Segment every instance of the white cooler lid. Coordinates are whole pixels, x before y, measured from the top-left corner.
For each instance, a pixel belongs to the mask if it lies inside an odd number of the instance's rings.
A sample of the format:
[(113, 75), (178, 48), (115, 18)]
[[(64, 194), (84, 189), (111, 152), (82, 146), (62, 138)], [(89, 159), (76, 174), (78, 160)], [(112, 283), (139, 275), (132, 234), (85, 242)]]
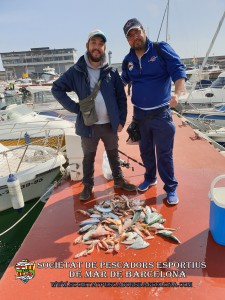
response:
[(210, 195), (211, 201), (214, 201), (216, 205), (220, 207), (225, 208), (225, 187), (220, 187), (216, 188), (213, 188), (213, 198), (211, 194), (211, 197)]

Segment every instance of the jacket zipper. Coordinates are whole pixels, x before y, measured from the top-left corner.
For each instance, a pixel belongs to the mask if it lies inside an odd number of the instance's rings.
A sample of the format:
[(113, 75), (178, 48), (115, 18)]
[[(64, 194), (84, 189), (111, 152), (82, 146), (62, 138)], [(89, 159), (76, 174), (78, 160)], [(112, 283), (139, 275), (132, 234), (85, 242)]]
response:
[(139, 58), (139, 63), (140, 71), (140, 75), (142, 73), (142, 69), (141, 58)]

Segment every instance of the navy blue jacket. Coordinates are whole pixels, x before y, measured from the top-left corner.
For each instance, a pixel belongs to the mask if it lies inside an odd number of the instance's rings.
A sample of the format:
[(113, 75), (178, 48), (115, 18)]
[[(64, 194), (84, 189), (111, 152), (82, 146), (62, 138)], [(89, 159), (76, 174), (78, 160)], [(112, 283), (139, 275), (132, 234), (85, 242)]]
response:
[(162, 42), (158, 43), (160, 48), (161, 56), (160, 58), (156, 49), (151, 41), (147, 37), (146, 44), (146, 51), (139, 60), (133, 49), (131, 49), (124, 59), (122, 66), (122, 73), (121, 77), (124, 84), (132, 83), (132, 103), (139, 108), (148, 109), (161, 107), (167, 104), (171, 97), (171, 79), (174, 83), (177, 79), (186, 78), (185, 68), (179, 57), (169, 44)]
[[(64, 108), (73, 113), (77, 114), (76, 123), (76, 134), (85, 137), (93, 137), (93, 126), (87, 126), (84, 124), (82, 115), (80, 111), (79, 103), (74, 102), (66, 93), (73, 91), (78, 95), (79, 101), (81, 101), (91, 94), (90, 83), (87, 69), (87, 65), (83, 56), (81, 56), (77, 63), (71, 67), (58, 79), (54, 81), (51, 92), (56, 99)], [(118, 71), (114, 69), (107, 64), (100, 71), (100, 75), (101, 83), (100, 90), (105, 102), (110, 121), (113, 130), (116, 134), (119, 124), (124, 126), (126, 121), (127, 111), (127, 100), (123, 84), (119, 75)]]

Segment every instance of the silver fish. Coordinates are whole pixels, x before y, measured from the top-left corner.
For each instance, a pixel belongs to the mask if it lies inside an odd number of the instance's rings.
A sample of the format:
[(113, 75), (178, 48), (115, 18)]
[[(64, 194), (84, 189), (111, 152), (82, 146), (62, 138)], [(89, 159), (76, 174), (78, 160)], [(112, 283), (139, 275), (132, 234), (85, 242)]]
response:
[(108, 224), (108, 227), (114, 230), (118, 230), (118, 225), (112, 224)]
[(125, 233), (129, 236), (125, 239), (128, 240), (126, 241), (136, 239), (138, 236), (139, 235), (135, 232), (129, 232)]
[(137, 223), (135, 222), (139, 221), (141, 215), (141, 211), (140, 210), (136, 210), (138, 211), (135, 211), (132, 221), (132, 224)]
[(86, 233), (83, 235), (83, 241), (87, 241), (91, 238), (93, 233), (94, 233), (96, 229), (92, 229), (90, 230)]
[(172, 235), (173, 232), (168, 230), (162, 229), (163, 230), (158, 230), (160, 231), (156, 232), (156, 234), (160, 234), (164, 236), (168, 236)]
[(159, 221), (159, 223), (163, 224), (164, 223), (166, 222), (166, 219), (161, 218)]
[(164, 229), (164, 225), (160, 223), (155, 223), (150, 226), (151, 228), (160, 229)]
[(96, 214), (94, 213), (90, 215), (90, 218), (97, 218), (97, 219), (102, 217), (101, 214)]
[(125, 220), (124, 218), (123, 229), (123, 230), (127, 230), (130, 226), (131, 228), (132, 222), (132, 220), (130, 218), (126, 218)]
[(151, 214), (148, 218), (148, 223), (146, 224), (151, 225), (159, 221), (162, 217), (162, 215), (155, 212), (151, 213)]
[(135, 239), (130, 239), (132, 240), (125, 240), (120, 243), (127, 245), (132, 245), (135, 241)]
[(100, 206), (101, 205), (96, 205), (94, 206), (97, 211), (104, 213), (108, 213), (112, 211), (112, 208), (110, 207), (105, 208)]
[(104, 213), (106, 214), (103, 213), (102, 217), (105, 218), (119, 219), (119, 216), (115, 214), (110, 212), (111, 213)]
[(89, 225), (86, 225), (80, 228), (78, 232), (78, 233), (82, 233), (88, 231), (88, 230), (96, 228), (98, 226), (91, 224), (87, 224)]
[(150, 244), (144, 240), (139, 236), (138, 236), (134, 243), (127, 247), (126, 249), (132, 248), (133, 249), (142, 249), (148, 247)]
[(142, 205), (146, 202), (144, 201), (139, 199), (136, 199), (132, 200), (130, 204), (132, 205), (130, 206), (144, 206)]
[(152, 211), (150, 207), (148, 206), (146, 206), (145, 209), (145, 218), (144, 219), (147, 224), (150, 222), (151, 218)]
[(93, 224), (92, 225), (100, 222), (100, 220), (96, 218), (91, 218), (87, 219), (83, 221), (81, 221), (79, 225), (82, 227), (89, 224)]
[(111, 201), (109, 200), (104, 200), (106, 201), (102, 201), (100, 204), (100, 206), (105, 207), (103, 208), (107, 207), (110, 207), (111, 205)]
[(158, 234), (164, 237), (172, 239), (176, 242), (179, 243), (181, 243), (177, 237), (173, 235), (173, 232), (169, 230), (161, 230), (155, 233)]

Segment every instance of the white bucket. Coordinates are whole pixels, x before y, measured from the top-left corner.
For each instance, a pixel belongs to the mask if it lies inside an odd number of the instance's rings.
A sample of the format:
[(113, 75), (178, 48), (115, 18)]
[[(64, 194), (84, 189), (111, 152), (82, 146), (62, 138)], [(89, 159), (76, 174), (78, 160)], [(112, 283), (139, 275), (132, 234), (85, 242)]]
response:
[(214, 240), (219, 244), (225, 246), (225, 187), (221, 187), (215, 188), (215, 184), (221, 179), (225, 179), (225, 175), (221, 175), (217, 177), (212, 181), (209, 195), (210, 201), (210, 225), (209, 227)]

